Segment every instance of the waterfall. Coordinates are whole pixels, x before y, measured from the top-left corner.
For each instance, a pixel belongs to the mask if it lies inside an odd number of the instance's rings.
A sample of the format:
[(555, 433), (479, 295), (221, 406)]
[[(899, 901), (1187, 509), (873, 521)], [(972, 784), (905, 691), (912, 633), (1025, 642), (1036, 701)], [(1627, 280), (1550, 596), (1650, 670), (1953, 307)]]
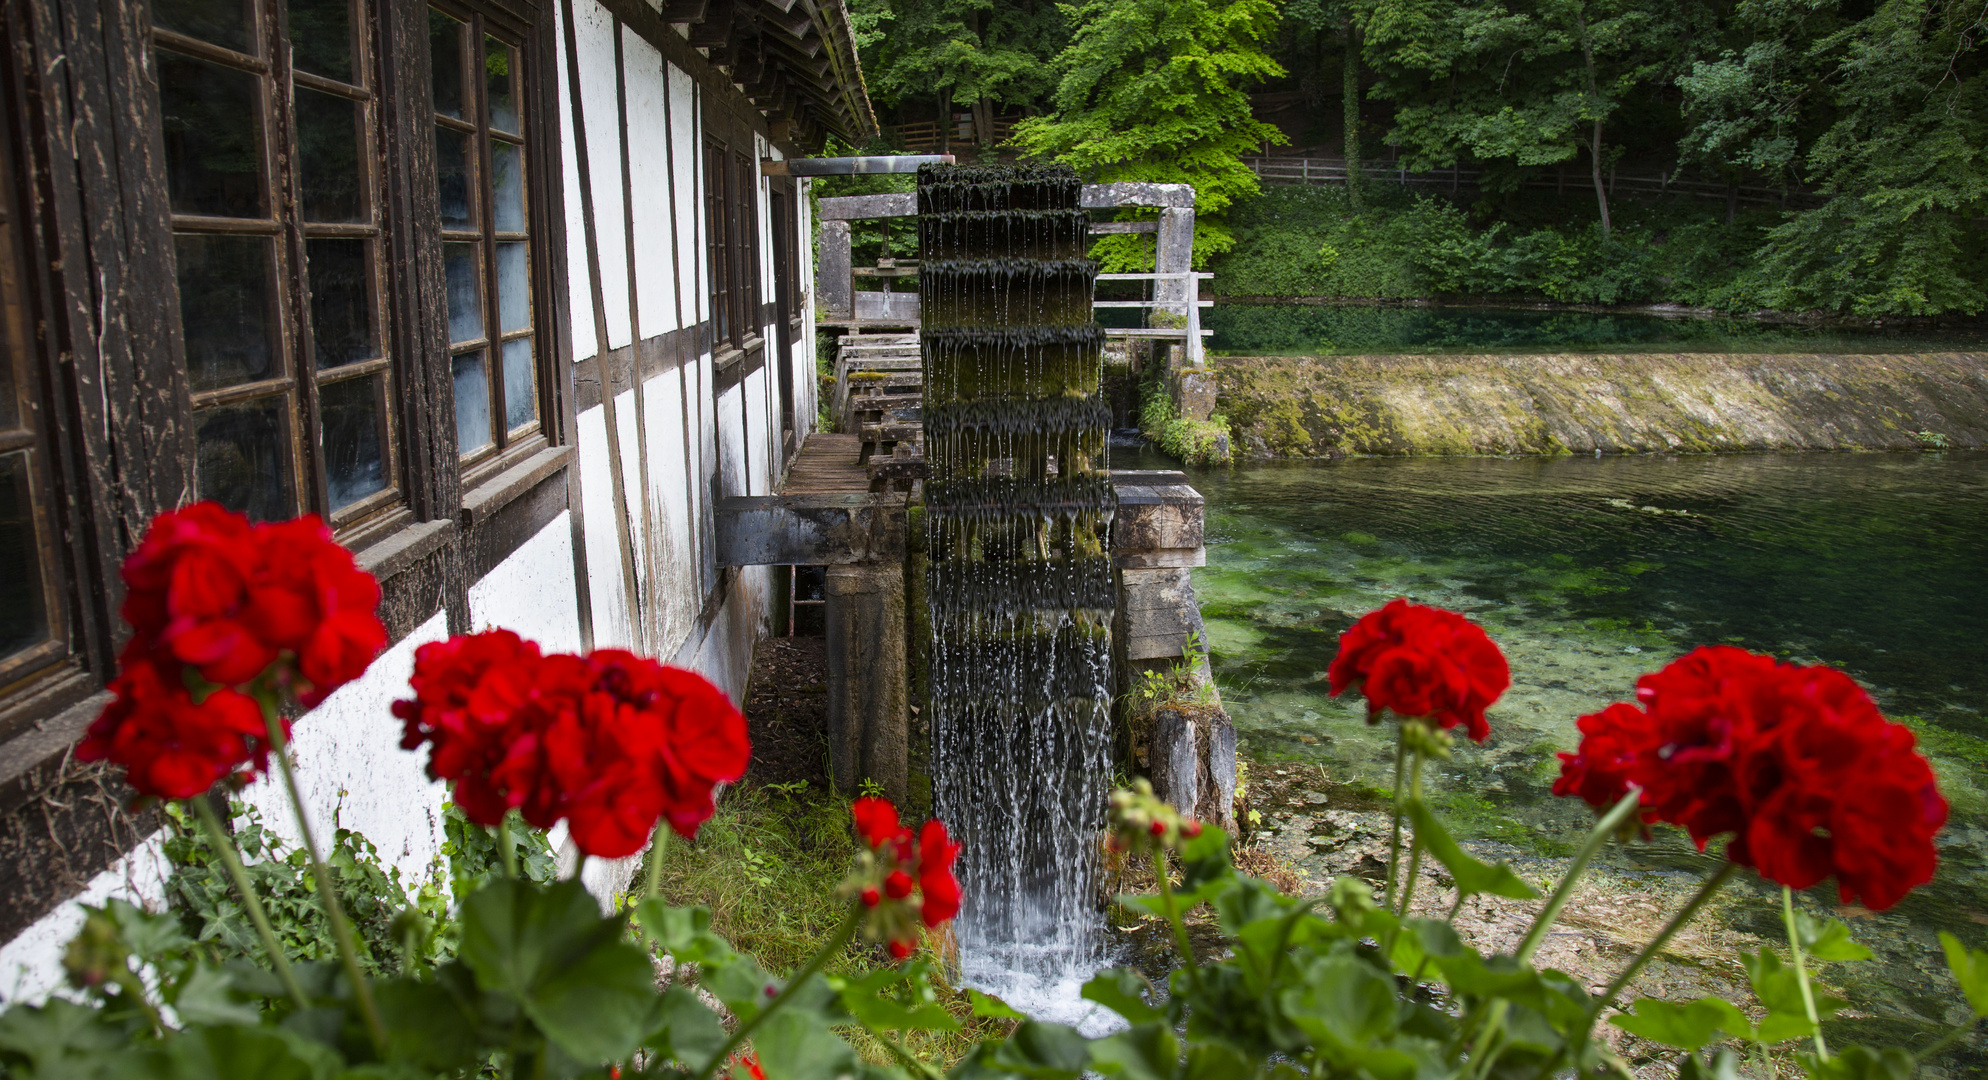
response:
[(924, 167), (918, 185), (925, 452), (930, 474), (923, 491), (931, 645), (930, 708), (935, 809), (957, 831), (965, 905), (957, 923), (964, 978), (1046, 1019), (1083, 1022), (1091, 1010), (1075, 990), (1102, 962), (1102, 928), (1095, 897), (1099, 837), (1109, 776), (1110, 632), (1114, 597), (1108, 542), (1116, 499), (1104, 469), (1109, 414), (1101, 395), (1103, 333), (1092, 318), (1096, 265), (1087, 259), (1089, 217), (1079, 206), (1079, 180), (1067, 167)]

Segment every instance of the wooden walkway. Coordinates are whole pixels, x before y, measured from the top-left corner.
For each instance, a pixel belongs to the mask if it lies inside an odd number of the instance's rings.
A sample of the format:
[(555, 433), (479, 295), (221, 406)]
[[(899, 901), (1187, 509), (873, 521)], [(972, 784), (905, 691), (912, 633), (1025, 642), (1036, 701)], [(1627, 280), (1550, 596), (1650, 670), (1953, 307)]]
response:
[(853, 494), (868, 493), (870, 489), (868, 471), (859, 461), (862, 444), (861, 436), (853, 434), (814, 433), (807, 436), (777, 494), (784, 495), (833, 494)]

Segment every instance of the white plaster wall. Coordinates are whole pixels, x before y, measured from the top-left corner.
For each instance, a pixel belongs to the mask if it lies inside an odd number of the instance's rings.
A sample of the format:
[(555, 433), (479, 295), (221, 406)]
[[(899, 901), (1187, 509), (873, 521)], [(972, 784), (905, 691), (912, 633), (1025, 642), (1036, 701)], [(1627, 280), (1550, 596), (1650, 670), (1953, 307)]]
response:
[(543, 652), (579, 652), (581, 642), (572, 554), (570, 514), (562, 512), (484, 577), (470, 586), (467, 594), (472, 630), (509, 629), (539, 644)]
[(615, 515), (604, 407), (596, 406), (577, 416), (578, 463), (580, 467), (585, 541), (595, 644), (600, 647), (629, 647), (635, 644), (632, 617), (625, 592), (621, 549), (616, 533), (618, 527)]
[[(575, 4), (575, 26), (591, 176), (601, 278), (610, 349), (626, 345), (632, 338), (628, 293), (624, 213), (620, 173), (620, 140), (612, 16), (598, 4)], [(567, 224), (568, 275), (576, 362), (600, 351), (595, 340), (591, 292), (578, 169), (578, 145), (575, 139), (565, 49), (556, 49)]]
[(166, 880), (171, 869), (161, 847), (167, 834), (162, 829), (93, 878), (79, 895), (54, 909), (0, 948), (0, 1004), (39, 1003), (64, 988), (65, 976), (62, 960), (66, 947), (80, 929), (86, 916), (82, 905), (101, 906), (116, 897), (156, 912), (164, 909)]
[[(620, 462), (627, 520), (633, 533), (630, 546), (638, 592), (637, 607), (643, 603), (639, 593), (647, 573), (649, 544), (642, 532), (644, 525), (644, 494), (641, 483), (640, 425), (636, 408), (634, 391), (630, 389), (615, 396), (614, 403), (618, 428)], [(631, 612), (633, 642), (639, 644), (643, 639), (642, 612)]]
[(649, 425), (648, 446), (649, 498), (655, 517), (656, 564), (650, 581), (656, 594), (649, 598), (657, 612), (656, 651), (667, 656), (687, 635), (699, 611), (699, 591), (696, 587), (692, 546), (691, 475), (686, 462), (685, 387), (681, 369), (658, 375), (645, 384), (646, 417)]
[[(740, 388), (744, 395), (746, 417), (748, 424), (743, 449), (749, 464), (750, 494), (771, 494), (772, 439), (777, 435), (778, 419), (772, 413), (769, 391), (771, 381), (776, 375), (777, 367), (769, 358), (768, 362), (744, 379)], [(765, 340), (774, 341), (770, 335)]]
[(676, 253), (675, 236), (670, 214), (672, 149), (666, 130), (668, 119), (663, 102), (665, 78), (661, 54), (629, 27), (623, 27), (624, 95), (627, 103), (629, 169), (635, 245), (635, 265), (640, 331), (644, 338), (679, 328), (674, 278)]
[(749, 495), (746, 483), (744, 392), (741, 384), (724, 391), (714, 403), (717, 460), (720, 470), (719, 493), (723, 495)]
[[(445, 837), (440, 814), (446, 786), (425, 776), (426, 754), (401, 750), (402, 722), (390, 715), (391, 702), (407, 695), (417, 647), (447, 637), (446, 613), (438, 612), (380, 655), (360, 678), (345, 685), (292, 725), (291, 741), (304, 808), (321, 851), (328, 851), (336, 828), (355, 829), (374, 844), (383, 863), (400, 871), (403, 884), (411, 890), (441, 869), (441, 845)], [(280, 774), (272, 765), (271, 773), (242, 790), (240, 798), (258, 811), (263, 825), (296, 847), (303, 840)]]

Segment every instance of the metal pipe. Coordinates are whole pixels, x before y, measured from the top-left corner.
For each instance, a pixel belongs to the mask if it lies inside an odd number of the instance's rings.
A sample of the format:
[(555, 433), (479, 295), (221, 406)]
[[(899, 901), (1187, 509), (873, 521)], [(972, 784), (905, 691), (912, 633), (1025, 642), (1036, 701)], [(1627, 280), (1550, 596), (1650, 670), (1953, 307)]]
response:
[(778, 159), (761, 159), (762, 176), (822, 176), (916, 172), (919, 166), (927, 164), (954, 164), (954, 156), (949, 154), (934, 155), (888, 155)]

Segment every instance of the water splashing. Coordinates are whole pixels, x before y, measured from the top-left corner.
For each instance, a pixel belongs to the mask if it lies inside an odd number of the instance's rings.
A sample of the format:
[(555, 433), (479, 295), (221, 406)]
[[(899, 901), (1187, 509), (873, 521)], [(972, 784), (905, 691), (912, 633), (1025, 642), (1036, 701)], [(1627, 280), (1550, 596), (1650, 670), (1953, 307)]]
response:
[(1103, 334), (1092, 318), (1096, 265), (1086, 258), (1089, 217), (1078, 207), (1079, 181), (1067, 167), (923, 167), (919, 172), (920, 279), (926, 456), (925, 518), (930, 622), (934, 797), (938, 816), (957, 826), (964, 903), (958, 927), (964, 978), (1036, 1016), (1099, 1030), (1115, 1019), (1081, 999), (1077, 989), (1104, 961), (1096, 876), (1109, 770), (1110, 633), (1113, 596), (1108, 534), (1117, 501), (1103, 467), (1109, 416), (1101, 397)]

